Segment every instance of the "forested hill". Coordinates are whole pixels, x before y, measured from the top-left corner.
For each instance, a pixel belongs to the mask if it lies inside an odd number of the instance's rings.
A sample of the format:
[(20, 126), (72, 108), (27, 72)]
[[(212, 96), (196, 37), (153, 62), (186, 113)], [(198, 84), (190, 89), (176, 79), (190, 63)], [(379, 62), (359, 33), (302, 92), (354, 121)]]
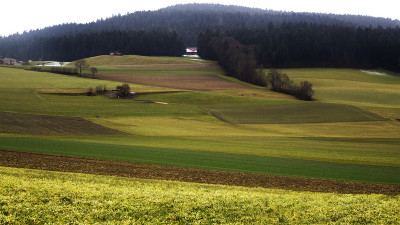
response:
[(155, 11), (141, 11), (99, 20), (86, 24), (77, 24), (73, 23), (58, 25), (22, 34), (24, 36), (40, 36), (44, 37), (49, 36), (68, 35), (86, 32), (92, 32), (140, 30), (152, 30), (161, 28), (178, 32), (183, 39), (186, 46), (195, 46), (198, 34), (208, 28), (217, 28), (221, 30), (228, 30), (242, 28), (258, 28), (272, 23), (277, 26), (283, 22), (290, 22), (294, 23), (303, 22), (319, 24), (333, 24), (343, 26), (348, 26), (375, 27), (382, 26), (383, 28), (400, 26), (400, 21), (383, 18), (379, 18), (364, 16), (327, 14), (315, 13), (302, 13), (286, 12), (236, 6), (230, 6), (215, 4), (183, 4), (168, 7)]
[[(121, 43), (129, 42), (131, 46), (129, 52), (123, 48), (112, 44), (124, 37), (142, 35), (142, 38), (152, 33), (161, 34), (168, 38), (159, 37), (159, 40), (153, 40), (156, 45), (162, 44), (163, 39), (174, 39), (174, 45), (181, 46), (180, 40), (186, 47), (196, 46), (199, 34), (207, 29), (223, 31), (228, 31), (240, 29), (259, 30), (268, 29), (271, 25), (279, 27), (288, 23), (295, 24), (304, 23), (318, 25), (331, 25), (340, 27), (365, 28), (394, 28), (400, 26), (400, 21), (381, 18), (362, 16), (325, 14), (315, 13), (304, 13), (284, 12), (244, 7), (213, 4), (185, 4), (172, 6), (155, 11), (144, 11), (136, 12), (125, 15), (119, 15), (106, 19), (102, 19), (86, 24), (64, 24), (0, 38), (0, 57), (10, 57), (22, 60), (32, 59), (37, 61), (40, 57), (46, 60), (73, 60), (77, 58), (91, 56), (90, 54), (106, 54), (110, 51), (117, 50), (131, 54), (143, 54), (133, 46), (135, 40), (125, 40)], [(88, 48), (78, 52), (73, 46), (81, 36), (85, 36), (85, 43), (89, 43), (100, 38), (103, 42), (104, 49), (96, 49)], [(176, 55), (178, 52), (159, 52), (155, 51), (147, 54)], [(115, 33), (124, 33), (116, 37)], [(59, 43), (70, 43), (67, 45), (63, 45)]]
[(168, 7), (157, 11), (138, 12), (122, 16), (113, 17), (106, 20), (101, 20), (88, 25), (89, 29), (93, 30), (134, 29), (146, 29), (164, 27), (177, 32), (181, 34), (186, 46), (195, 46), (198, 34), (208, 28), (214, 29), (227, 30), (242, 28), (256, 28), (265, 27), (270, 23), (275, 25), (279, 25), (285, 22), (297, 23), (301, 22), (347, 26), (375, 27), (382, 26), (383, 28), (400, 26), (400, 21), (381, 18), (362, 16), (325, 14), (313, 13), (305, 13), (283, 12), (236, 6), (229, 6), (213, 4), (186, 4)]

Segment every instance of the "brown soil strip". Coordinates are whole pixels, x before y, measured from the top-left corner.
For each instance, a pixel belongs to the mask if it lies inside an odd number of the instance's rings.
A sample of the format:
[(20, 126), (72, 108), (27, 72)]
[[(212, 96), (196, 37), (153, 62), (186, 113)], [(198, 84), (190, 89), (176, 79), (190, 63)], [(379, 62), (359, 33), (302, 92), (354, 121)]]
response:
[(97, 74), (95, 78), (101, 79), (122, 82), (162, 87), (178, 89), (199, 91), (218, 90), (241, 89), (252, 89), (251, 87), (246, 85), (227, 80), (213, 75), (187, 75), (189, 76), (181, 75), (133, 75), (111, 74)]
[(395, 122), (400, 123), (400, 119), (388, 118), (391, 120)]
[(0, 150), (0, 166), (24, 168), (67, 172), (71, 172), (139, 178), (149, 179), (170, 180), (189, 182), (254, 187), (274, 188), (301, 191), (328, 192), (342, 193), (363, 194), (376, 193), (390, 195), (400, 195), (400, 186), (353, 182), (291, 177), (267, 175), (217, 171), (185, 168), (179, 167), (131, 163), (129, 162), (111, 161), (65, 156), (50, 155)]
[(200, 68), (212, 66), (215, 64), (207, 63), (197, 63), (195, 64), (148, 64), (130, 65), (117, 65), (114, 67), (121, 68)]
[(54, 135), (58, 136), (69, 135), (122, 135), (127, 134), (122, 132), (96, 124), (87, 120), (77, 117), (52, 116), (44, 115), (23, 114), (17, 113), (0, 112), (0, 133), (30, 134), (41, 135)]

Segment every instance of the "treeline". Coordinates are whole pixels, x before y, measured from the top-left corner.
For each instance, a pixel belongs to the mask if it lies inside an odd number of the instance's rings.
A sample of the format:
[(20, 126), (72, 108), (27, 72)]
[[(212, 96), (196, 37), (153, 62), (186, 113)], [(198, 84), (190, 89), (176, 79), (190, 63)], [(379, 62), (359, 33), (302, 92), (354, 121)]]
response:
[[(307, 67), (335, 67), (358, 68), (382, 68), (394, 71), (400, 71), (400, 28), (379, 28), (344, 27), (333, 25), (329, 25), (302, 23), (284, 23), (279, 26), (275, 26), (270, 23), (265, 29), (239, 29), (223, 32), (223, 35), (233, 38), (242, 44), (251, 48), (254, 53), (257, 64), (267, 67), (274, 68)], [(198, 46), (199, 50), (205, 57), (209, 57), (207, 51), (207, 41), (215, 37), (221, 36), (221, 32), (213, 32), (209, 30), (199, 35)]]
[(83, 58), (99, 55), (108, 54), (114, 51), (118, 51), (125, 54), (133, 54), (149, 56), (182, 56), (185, 51), (185, 47), (183, 41), (177, 33), (159, 29), (150, 31), (130, 31), (98, 32), (81, 33), (73, 35), (69, 35), (45, 37), (38, 37), (26, 38), (23, 36), (16, 36), (13, 38), (8, 38), (0, 39), (0, 55), (23, 60), (35, 59), (65, 61), (72, 61)]
[(198, 53), (202, 58), (219, 61), (219, 63), (224, 69), (228, 75), (236, 78), (242, 81), (262, 86), (266, 86), (266, 81), (256, 71), (256, 67), (257, 63), (253, 52), (251, 48), (240, 43), (232, 37), (225, 36), (214, 32), (215, 36), (210, 35), (208, 30), (207, 33), (199, 35), (198, 44)]
[(217, 60), (225, 70), (227, 75), (252, 84), (269, 87), (274, 91), (292, 95), (301, 100), (311, 100), (314, 93), (311, 82), (306, 81), (301, 82), (299, 86), (296, 84), (286, 75), (272, 69), (266, 76), (263, 71), (263, 67), (258, 64), (252, 47), (247, 46), (242, 44), (232, 37), (226, 36), (217, 32), (207, 31), (206, 33), (200, 34), (198, 42), (198, 54), (203, 58), (214, 60)]
[(78, 68), (72, 67), (53, 67), (37, 66), (33, 66), (35, 67), (30, 67), (29, 70), (40, 72), (48, 72), (60, 74), (67, 75), (78, 75)]

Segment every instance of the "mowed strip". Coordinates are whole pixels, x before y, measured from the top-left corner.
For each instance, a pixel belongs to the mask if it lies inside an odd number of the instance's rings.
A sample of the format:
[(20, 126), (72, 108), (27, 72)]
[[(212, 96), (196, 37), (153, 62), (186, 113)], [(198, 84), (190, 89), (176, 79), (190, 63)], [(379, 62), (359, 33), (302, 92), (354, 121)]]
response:
[(384, 166), (376, 166), (308, 160), (263, 156), (243, 154), (238, 154), (218, 152), (213, 152), (164, 148), (107, 144), (49, 140), (38, 138), (12, 137), (0, 137), (0, 149), (49, 154), (65, 155), (106, 160), (126, 161), (131, 162), (182, 167), (200, 169), (260, 174), (279, 175), (295, 177), (301, 177), (374, 183), (400, 185), (400, 167)]
[(41, 135), (56, 135), (54, 136), (71, 135), (121, 135), (125, 133), (99, 125), (81, 118), (77, 117), (50, 116), (44, 115), (22, 114), (16, 113), (0, 112), (0, 133), (26, 134)]
[(221, 78), (217, 76), (213, 75), (192, 75), (188, 76), (178, 75), (135, 75), (113, 74), (97, 74), (96, 77), (100, 79), (137, 84), (153, 86), (187, 90), (203, 91), (216, 90), (244, 89), (252, 89), (252, 87)]
[(347, 122), (378, 121), (385, 121), (386, 119), (380, 116), (354, 106), (338, 104), (313, 102), (311, 103), (274, 105), (264, 106), (241, 106), (219, 107), (211, 109), (222, 118), (232, 123), (245, 124), (291, 124), (314, 123), (324, 123)]

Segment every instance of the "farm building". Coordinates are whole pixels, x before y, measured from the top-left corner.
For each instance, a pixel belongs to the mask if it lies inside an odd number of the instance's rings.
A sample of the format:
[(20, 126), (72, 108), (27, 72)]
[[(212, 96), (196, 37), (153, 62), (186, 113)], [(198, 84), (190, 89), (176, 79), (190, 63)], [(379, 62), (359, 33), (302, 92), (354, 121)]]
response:
[(17, 64), (17, 60), (12, 58), (6, 58), (4, 59), (3, 59), (1, 64), (13, 65)]
[(188, 47), (190, 48), (186, 48), (186, 52), (185, 55), (197, 55), (197, 47)]
[(120, 51), (116, 51), (114, 52), (110, 52), (110, 56), (123, 56), (123, 53), (118, 52)]

